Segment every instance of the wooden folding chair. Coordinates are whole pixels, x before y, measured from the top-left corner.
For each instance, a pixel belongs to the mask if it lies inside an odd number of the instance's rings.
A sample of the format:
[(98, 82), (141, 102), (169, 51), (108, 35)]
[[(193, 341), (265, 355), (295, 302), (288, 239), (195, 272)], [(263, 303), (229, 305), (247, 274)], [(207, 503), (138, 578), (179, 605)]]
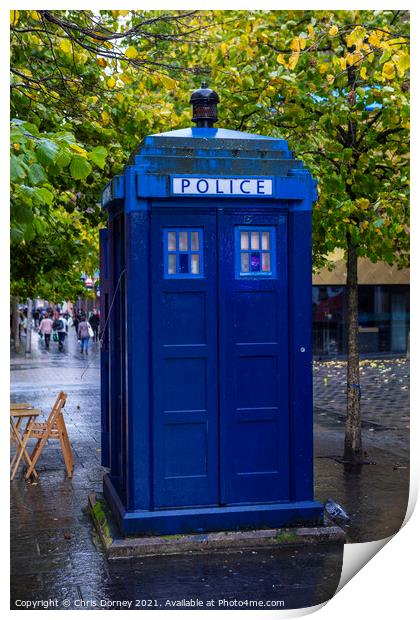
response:
[(68, 478), (72, 477), (73, 467), (73, 458), (72, 451), (66, 428), (62, 411), (67, 399), (67, 395), (61, 391), (56, 400), (50, 414), (45, 422), (33, 422), (28, 432), (29, 436), (28, 439), (32, 438), (36, 438), (37, 442), (30, 458), (31, 463), (25, 475), (26, 480), (30, 477), (41, 455), (47, 440), (52, 439), (58, 439), (60, 443), (67, 472)]

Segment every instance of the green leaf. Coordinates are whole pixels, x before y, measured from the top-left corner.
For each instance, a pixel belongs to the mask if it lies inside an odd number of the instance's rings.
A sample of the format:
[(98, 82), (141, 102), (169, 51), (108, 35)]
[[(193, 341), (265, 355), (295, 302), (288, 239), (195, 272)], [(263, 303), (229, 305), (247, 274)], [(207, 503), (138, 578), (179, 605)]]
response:
[(33, 213), (31, 207), (26, 205), (22, 203), (17, 203), (13, 205), (12, 211), (12, 215), (17, 222), (26, 224), (30, 222), (33, 217)]
[(62, 169), (68, 166), (71, 161), (72, 157), (72, 156), (68, 149), (65, 148), (61, 148), (58, 154), (56, 159), (55, 164), (58, 168)]
[(37, 148), (36, 153), (37, 157), (41, 164), (46, 165), (54, 164), (57, 158), (59, 151), (59, 146), (52, 141), (48, 139), (43, 139)]
[(86, 178), (91, 172), (92, 168), (89, 162), (83, 157), (79, 155), (74, 155), (71, 161), (70, 166), (70, 172), (73, 179), (77, 180), (81, 180)]
[(36, 163), (29, 166), (29, 170), (28, 175), (29, 180), (32, 185), (38, 185), (46, 181), (47, 179), (46, 175), (43, 168), (40, 164)]
[(98, 146), (91, 150), (88, 154), (90, 160), (94, 163), (100, 168), (103, 169), (105, 165), (105, 161), (108, 153), (107, 152), (106, 148), (101, 146)]
[(35, 198), (42, 204), (44, 204), (51, 205), (54, 197), (53, 193), (51, 192), (46, 188), (36, 188)]
[(388, 49), (385, 49), (379, 61), (381, 65), (382, 64), (388, 61), (392, 54), (392, 50)]
[(19, 182), (21, 180), (25, 178), (26, 174), (24, 169), (21, 165), (19, 161), (16, 157), (12, 155), (10, 162), (10, 172), (11, 180), (15, 182)]
[(20, 242), (23, 238), (23, 232), (21, 229), (14, 226), (12, 226), (11, 229), (11, 241), (14, 242)]

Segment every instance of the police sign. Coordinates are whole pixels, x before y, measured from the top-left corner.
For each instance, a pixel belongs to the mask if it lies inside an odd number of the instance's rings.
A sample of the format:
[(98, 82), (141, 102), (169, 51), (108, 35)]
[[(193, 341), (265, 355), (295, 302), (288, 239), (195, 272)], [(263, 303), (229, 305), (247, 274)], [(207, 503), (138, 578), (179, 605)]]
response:
[(244, 197), (269, 196), (273, 196), (273, 179), (268, 177), (240, 177), (242, 178), (234, 177), (229, 178), (223, 177), (193, 177), (187, 176), (183, 177), (171, 177), (172, 195), (199, 196), (239, 196)]

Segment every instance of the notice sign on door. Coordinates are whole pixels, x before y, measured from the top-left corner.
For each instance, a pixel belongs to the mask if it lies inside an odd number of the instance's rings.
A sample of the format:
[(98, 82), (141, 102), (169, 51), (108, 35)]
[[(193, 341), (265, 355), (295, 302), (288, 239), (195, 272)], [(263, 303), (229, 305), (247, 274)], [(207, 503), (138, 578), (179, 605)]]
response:
[(239, 196), (244, 197), (273, 196), (273, 179), (265, 177), (261, 178), (227, 178), (205, 177), (172, 177), (172, 195), (199, 196)]

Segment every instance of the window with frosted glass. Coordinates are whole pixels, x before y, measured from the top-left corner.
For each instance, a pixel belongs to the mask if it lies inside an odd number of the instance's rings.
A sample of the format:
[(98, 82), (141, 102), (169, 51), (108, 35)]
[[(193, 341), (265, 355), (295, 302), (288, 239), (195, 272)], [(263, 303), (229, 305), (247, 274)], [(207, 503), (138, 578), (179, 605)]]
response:
[(275, 276), (275, 227), (243, 227), (241, 226), (236, 228), (235, 235), (235, 249), (236, 271), (236, 277), (269, 276)]
[(164, 274), (166, 278), (190, 278), (203, 277), (203, 231), (200, 229), (185, 229), (173, 228), (163, 230), (164, 240)]

